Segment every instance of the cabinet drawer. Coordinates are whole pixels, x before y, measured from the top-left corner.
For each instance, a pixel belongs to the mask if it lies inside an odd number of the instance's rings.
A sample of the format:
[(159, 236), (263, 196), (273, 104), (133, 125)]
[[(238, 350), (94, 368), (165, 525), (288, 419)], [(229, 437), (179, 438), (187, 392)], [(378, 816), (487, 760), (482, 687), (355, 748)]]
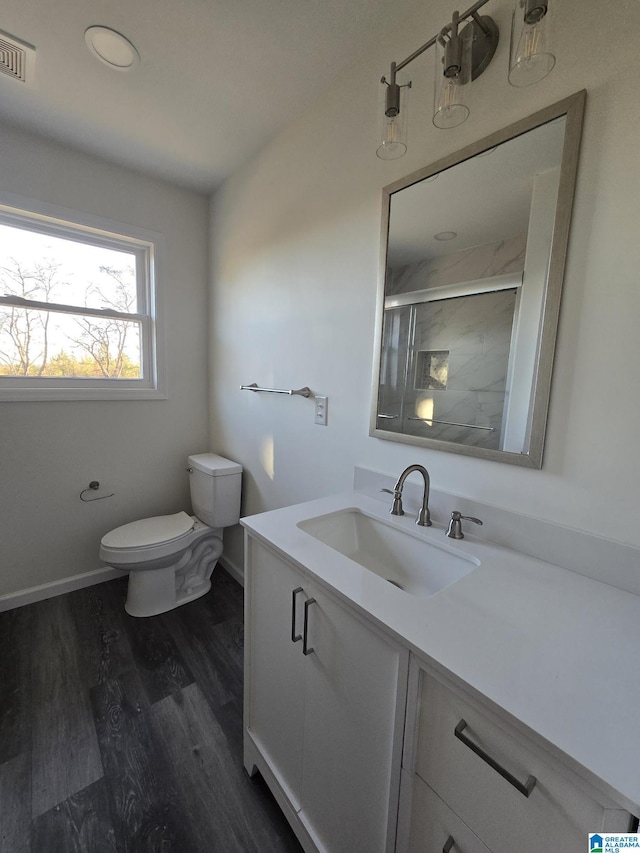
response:
[[(558, 771), (547, 756), (528, 745), (523, 744), (509, 727), (497, 722), (423, 672), (422, 679), (416, 762), (416, 771), (484, 842), (495, 853), (538, 853), (542, 849), (554, 849), (569, 853), (585, 853), (588, 833), (605, 829), (627, 831), (629, 817), (625, 812), (607, 810)], [(525, 786), (528, 780), (532, 789), (527, 797), (516, 785)], [(512, 777), (510, 781), (499, 773), (502, 768)], [(469, 738), (469, 745), (455, 734), (456, 726), (462, 738)], [(472, 745), (482, 752), (484, 758), (473, 749)], [(494, 761), (498, 768), (487, 762)]]
[(464, 823), (433, 791), (419, 776), (415, 775), (413, 779), (412, 814), (411, 833), (407, 853), (440, 853), (449, 849), (451, 853), (491, 853), (479, 839)]

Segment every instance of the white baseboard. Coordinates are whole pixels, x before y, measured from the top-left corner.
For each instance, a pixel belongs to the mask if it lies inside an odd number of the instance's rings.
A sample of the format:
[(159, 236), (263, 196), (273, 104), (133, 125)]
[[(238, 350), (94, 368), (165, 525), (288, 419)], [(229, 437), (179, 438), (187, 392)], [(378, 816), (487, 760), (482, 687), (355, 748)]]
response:
[(223, 554), (223, 556), (218, 561), (220, 566), (227, 571), (228, 574), (242, 586), (244, 587), (244, 575), (242, 570), (233, 562)]
[[(119, 570), (106, 566), (98, 569), (0, 596), (0, 612), (9, 610), (47, 599), (79, 589), (114, 579), (123, 577), (125, 573)], [(219, 561), (220, 566), (228, 572), (240, 585), (244, 586), (243, 572), (228, 558), (222, 557)]]
[(0, 612), (12, 609), (50, 598), (79, 589), (124, 576), (123, 572), (113, 568), (105, 566), (98, 569), (29, 588), (0, 596)]

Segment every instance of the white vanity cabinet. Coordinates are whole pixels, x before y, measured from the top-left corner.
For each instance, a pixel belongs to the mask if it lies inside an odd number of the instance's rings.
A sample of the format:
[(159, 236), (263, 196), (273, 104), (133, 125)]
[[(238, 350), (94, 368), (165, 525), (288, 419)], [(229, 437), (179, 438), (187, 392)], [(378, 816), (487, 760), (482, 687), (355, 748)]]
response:
[(396, 823), (409, 651), (382, 634), (305, 573), (257, 539), (247, 535), (245, 553), (245, 727), (244, 764), (249, 773), (260, 770), (305, 848), (310, 853), (391, 853), (395, 848)]
[(454, 853), (539, 853), (540, 849), (561, 850), (565, 853), (582, 853), (588, 849), (588, 832), (630, 832), (631, 816), (594, 790), (585, 782), (574, 777), (553, 758), (516, 732), (512, 727), (461, 693), (421, 669), (418, 679), (418, 702), (412, 743), (406, 745), (403, 775), (402, 809), (405, 822), (404, 840), (397, 853), (439, 853), (450, 850)]
[[(636, 724), (640, 687), (628, 674), (636, 671), (640, 634), (640, 596), (486, 541), (445, 542), (448, 554), (474, 559), (476, 568), (433, 596), (396, 588), (364, 558), (370, 553), (346, 537), (315, 536), (335, 521), (335, 530), (344, 532), (358, 512), (375, 522), (377, 544), (381, 527), (407, 536), (428, 562), (442, 546), (446, 532), (437, 526), (418, 530), (412, 516), (390, 517), (387, 503), (355, 491), (246, 518), (245, 581), (246, 606), (244, 763), (249, 773), (259, 769), (308, 853), (538, 853), (542, 849), (581, 853), (588, 849), (588, 833), (612, 834), (636, 831), (640, 799), (640, 729)], [(605, 614), (615, 614), (615, 632), (598, 631)], [(407, 552), (395, 540), (389, 560)], [(635, 554), (620, 557), (634, 566)]]

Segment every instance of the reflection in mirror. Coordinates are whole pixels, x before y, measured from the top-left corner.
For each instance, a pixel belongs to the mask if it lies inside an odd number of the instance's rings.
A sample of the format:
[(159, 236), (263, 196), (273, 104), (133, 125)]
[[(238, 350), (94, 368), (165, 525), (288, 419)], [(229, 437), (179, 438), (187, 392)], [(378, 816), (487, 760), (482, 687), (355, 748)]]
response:
[(380, 297), (381, 333), (371, 433), (379, 437), (540, 468), (555, 334), (575, 172), (583, 92), (574, 97), (488, 139), (385, 190), (383, 233), (387, 236), (383, 291)]

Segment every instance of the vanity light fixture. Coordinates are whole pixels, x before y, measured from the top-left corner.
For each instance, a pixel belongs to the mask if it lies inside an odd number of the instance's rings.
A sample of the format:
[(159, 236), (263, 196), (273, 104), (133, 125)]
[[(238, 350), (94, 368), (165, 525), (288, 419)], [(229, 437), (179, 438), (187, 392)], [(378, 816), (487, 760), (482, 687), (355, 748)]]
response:
[[(386, 87), (381, 136), (376, 153), (380, 159), (397, 159), (407, 151), (406, 135), (407, 131), (406, 108), (401, 90), (411, 88), (412, 82), (398, 83), (397, 74), (431, 47), (436, 46), (436, 69), (434, 95), (433, 124), (439, 128), (452, 128), (464, 122), (470, 113), (464, 97), (464, 87), (483, 73), (489, 65), (495, 53), (499, 39), (498, 27), (490, 16), (477, 13), (490, 0), (479, 0), (463, 13), (454, 12), (450, 23), (400, 63), (391, 62), (389, 78), (382, 76), (381, 81)], [(515, 0), (510, 57), (509, 82), (518, 87), (539, 81), (551, 71), (555, 63), (555, 58), (548, 48), (548, 33), (549, 27), (548, 0)]]
[(433, 124), (442, 129), (454, 127), (465, 121), (469, 114), (469, 109), (464, 102), (465, 86), (471, 78), (471, 49), (473, 37), (469, 27), (465, 27), (462, 33), (458, 33), (459, 25), (459, 12), (454, 12), (451, 24), (442, 29), (436, 40), (434, 85), (434, 105)]
[(550, 48), (550, 20), (547, 0), (515, 0), (512, 25), (509, 83), (517, 87), (527, 86), (537, 82), (547, 76), (555, 65), (555, 58)]
[(401, 104), (401, 89), (411, 88), (411, 81), (405, 84), (398, 84), (396, 80), (396, 64), (392, 62), (388, 81), (383, 75), (380, 82), (387, 86), (384, 98), (384, 111), (382, 119), (382, 128), (380, 136), (380, 142), (376, 152), (378, 157), (386, 160), (397, 159), (405, 153), (407, 149), (406, 130), (407, 126), (406, 119), (406, 105)]

